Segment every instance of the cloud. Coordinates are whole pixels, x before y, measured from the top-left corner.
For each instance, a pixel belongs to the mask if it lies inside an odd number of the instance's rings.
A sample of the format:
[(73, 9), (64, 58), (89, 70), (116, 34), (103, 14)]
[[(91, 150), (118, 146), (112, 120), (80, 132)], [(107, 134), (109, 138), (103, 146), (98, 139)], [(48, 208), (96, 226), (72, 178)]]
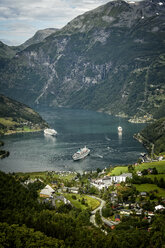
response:
[(6, 19), (19, 20), (45, 20), (56, 19), (57, 17), (66, 18), (75, 16), (79, 14), (82, 14), (81, 11), (83, 9), (89, 10), (98, 6), (104, 3), (108, 2), (108, 0), (81, 0), (83, 1), (77, 0), (43, 0), (1, 0), (0, 5), (0, 19), (2, 20)]
[(14, 40), (20, 43), (22, 43), (29, 38), (32, 37), (37, 30), (47, 28), (60, 28), (67, 24), (70, 21), (77, 16), (108, 2), (110, 0), (0, 0), (0, 40)]

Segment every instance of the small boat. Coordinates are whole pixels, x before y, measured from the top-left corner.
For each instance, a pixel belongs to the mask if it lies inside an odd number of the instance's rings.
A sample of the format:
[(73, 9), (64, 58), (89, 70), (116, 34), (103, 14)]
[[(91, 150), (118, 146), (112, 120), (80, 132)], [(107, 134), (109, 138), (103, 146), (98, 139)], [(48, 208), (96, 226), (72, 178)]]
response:
[(122, 132), (122, 127), (120, 125), (118, 128), (118, 132), (122, 133), (120, 132)]
[(72, 157), (74, 161), (79, 160), (84, 158), (90, 153), (90, 149), (89, 149), (85, 146), (84, 148), (80, 148), (76, 153), (74, 153)]
[(44, 134), (47, 135), (56, 136), (57, 135), (57, 131), (56, 130), (47, 128), (48, 129), (44, 129)]

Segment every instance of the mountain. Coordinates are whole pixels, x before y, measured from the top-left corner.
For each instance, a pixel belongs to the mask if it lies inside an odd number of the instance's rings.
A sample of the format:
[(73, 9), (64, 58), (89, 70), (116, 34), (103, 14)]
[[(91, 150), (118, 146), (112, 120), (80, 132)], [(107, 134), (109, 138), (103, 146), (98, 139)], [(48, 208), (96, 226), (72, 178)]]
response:
[(154, 153), (158, 155), (158, 154), (163, 153), (165, 152), (165, 118), (161, 118), (161, 119), (155, 121), (154, 123), (150, 124), (143, 129), (140, 133), (135, 136), (138, 140), (144, 144), (144, 145), (148, 150), (151, 154), (152, 150), (153, 150)]
[(40, 117), (41, 116), (29, 107), (21, 103), (6, 97), (2, 95), (0, 95), (0, 134), (8, 134), (18, 132), (34, 131), (38, 131), (43, 129), (49, 125)]
[(48, 29), (39, 30), (35, 33), (33, 37), (29, 39), (25, 42), (22, 44), (18, 46), (9, 46), (5, 44), (1, 41), (0, 42), (0, 58), (13, 58), (16, 54), (16, 53), (21, 51), (28, 47), (28, 46), (42, 42), (44, 39), (53, 33), (54, 33), (59, 29), (53, 28), (46, 28)]
[(23, 50), (29, 46), (35, 44), (42, 42), (44, 39), (53, 33), (54, 33), (59, 29), (53, 28), (49, 28), (41, 30), (40, 30), (35, 33), (33, 37), (27, 40), (26, 42), (19, 46), (18, 47), (19, 50)]
[(60, 30), (57, 31), (46, 38), (40, 43), (34, 44), (28, 47), (22, 51), (0, 70), (0, 89), (2, 93), (32, 106), (45, 104), (52, 106), (62, 106), (76, 108), (83, 108), (106, 112), (111, 114), (136, 118), (141, 117), (146, 120), (154, 118), (160, 118), (165, 105), (165, 86), (164, 82), (165, 74), (165, 48), (164, 44), (165, 40), (165, 2), (156, 0), (148, 0), (140, 2), (128, 2), (117, 0), (104, 5), (77, 17)]
[(10, 47), (6, 45), (2, 42), (0, 40), (0, 59), (4, 58), (8, 59), (12, 58), (15, 54), (14, 50)]

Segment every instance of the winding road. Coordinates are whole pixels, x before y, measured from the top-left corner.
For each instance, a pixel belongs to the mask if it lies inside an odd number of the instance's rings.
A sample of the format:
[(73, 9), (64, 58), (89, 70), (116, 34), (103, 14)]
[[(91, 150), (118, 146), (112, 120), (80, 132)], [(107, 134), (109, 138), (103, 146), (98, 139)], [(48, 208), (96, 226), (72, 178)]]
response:
[[(98, 228), (100, 227), (96, 224), (95, 217), (95, 215), (98, 210), (100, 211), (100, 215), (102, 220), (104, 224), (108, 225), (109, 227), (119, 224), (119, 222), (111, 221), (110, 221), (106, 219), (102, 216), (102, 209), (105, 205), (107, 203), (103, 200), (99, 198), (94, 196), (89, 196), (91, 197), (99, 201), (100, 201), (100, 205), (99, 207), (92, 211), (91, 212), (90, 222)], [(101, 229), (103, 232), (107, 232), (105, 231)]]

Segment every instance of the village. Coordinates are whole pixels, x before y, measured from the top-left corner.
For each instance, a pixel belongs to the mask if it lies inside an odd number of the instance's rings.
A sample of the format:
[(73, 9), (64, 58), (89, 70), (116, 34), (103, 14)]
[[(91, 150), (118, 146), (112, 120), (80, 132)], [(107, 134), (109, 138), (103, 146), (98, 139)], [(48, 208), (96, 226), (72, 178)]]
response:
[(95, 226), (100, 227), (103, 225), (108, 226), (112, 229), (126, 218), (132, 217), (141, 221), (145, 220), (149, 223), (151, 222), (153, 217), (157, 214), (163, 214), (165, 211), (165, 185), (164, 181), (165, 175), (164, 161), (157, 161), (159, 162), (145, 163), (140, 165), (118, 166), (111, 168), (106, 168), (102, 170), (98, 169), (95, 171), (87, 171), (82, 174), (75, 172), (67, 171), (52, 171), (36, 173), (24, 174), (23, 173), (15, 175), (25, 187), (33, 188), (33, 185), (37, 186), (38, 200), (41, 204), (47, 204), (56, 209), (63, 205), (88, 210), (91, 216), (90, 220)]

